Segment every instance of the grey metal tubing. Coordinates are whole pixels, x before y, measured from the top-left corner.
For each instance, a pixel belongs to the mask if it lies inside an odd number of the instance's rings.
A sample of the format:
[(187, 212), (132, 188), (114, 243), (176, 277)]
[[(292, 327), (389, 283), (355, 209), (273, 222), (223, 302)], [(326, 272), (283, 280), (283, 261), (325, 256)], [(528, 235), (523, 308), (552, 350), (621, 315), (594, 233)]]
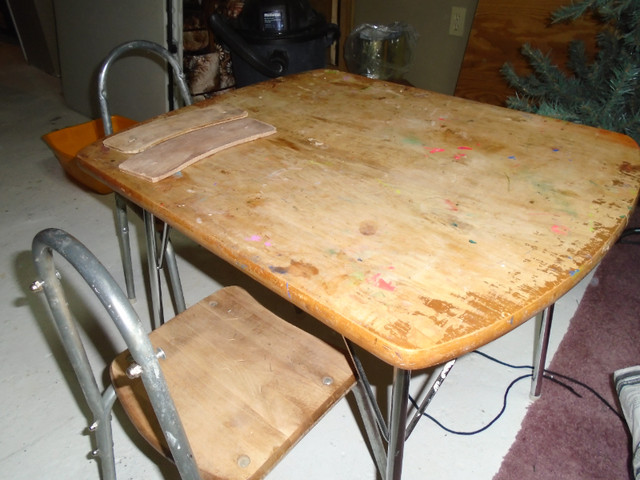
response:
[(108, 72), (112, 63), (126, 53), (137, 50), (142, 50), (153, 53), (162, 58), (170, 64), (184, 103), (191, 106), (192, 101), (184, 74), (181, 67), (175, 57), (168, 52), (165, 48), (154, 42), (143, 40), (137, 40), (125, 43), (115, 48), (111, 51), (103, 62), (99, 70), (98, 79), (98, 98), (104, 127), (105, 135), (109, 135), (113, 133), (110, 113), (108, 105), (107, 82)]
[(405, 436), (405, 440), (407, 440), (413, 431), (418, 422), (421, 418), (424, 412), (435, 396), (441, 386), (445, 380), (457, 359), (453, 359), (443, 365), (432, 374), (437, 375), (434, 381), (430, 387), (419, 407), (415, 413), (411, 421), (407, 427)]
[(552, 304), (540, 313), (541, 322), (540, 327), (536, 341), (534, 356), (534, 367), (530, 392), (530, 396), (533, 400), (539, 398), (541, 394), (543, 376), (545, 367), (549, 341), (554, 309), (555, 304)]
[(112, 384), (109, 384), (105, 389), (102, 395), (102, 401), (104, 405), (108, 407), (110, 411), (113, 407), (113, 406), (117, 400), (117, 396), (114, 388)]
[(369, 443), (380, 477), (384, 479), (387, 462), (387, 454), (383, 440), (376, 422), (375, 415), (371, 403), (367, 397), (366, 388), (361, 378), (358, 378), (355, 387), (352, 391), (362, 419)]
[(45, 251), (46, 245), (36, 237), (33, 244), (33, 252), (35, 265), (50, 307), (60, 339), (78, 380), (88, 406), (91, 411), (93, 419), (90, 431), (95, 434), (97, 449), (93, 451), (94, 456), (99, 458), (103, 479), (108, 480), (115, 480), (115, 464), (110, 416), (111, 412), (109, 407), (104, 403), (101, 391), (95, 378), (77, 327), (71, 316), (60, 282), (57, 276), (51, 253)]
[(171, 241), (167, 241), (164, 249), (166, 253), (166, 264), (171, 284), (171, 289), (173, 293), (177, 313), (180, 313), (186, 310), (186, 305), (177, 263), (175, 252)]
[[(98, 422), (92, 429), (99, 433), (110, 429), (110, 411), (104, 405), (113, 405), (114, 395), (107, 390), (104, 403), (69, 308), (60, 282), (56, 275), (53, 259), (53, 251), (57, 252), (75, 268), (96, 295), (109, 314), (128, 347), (134, 361), (143, 368), (141, 377), (182, 479), (196, 480), (200, 478), (193, 455), (152, 346), (140, 321), (127, 298), (110, 274), (89, 250), (71, 235), (59, 229), (46, 229), (37, 234), (32, 243), (32, 252), (36, 268), (64, 347), (71, 361), (88, 403)], [(109, 433), (100, 433), (97, 437), (101, 458), (113, 457), (112, 439)], [(111, 464), (102, 471), (110, 475)], [(116, 478), (113, 466), (113, 476), (105, 476), (109, 480)]]
[[(406, 441), (414, 429), (422, 415), (445, 380), (457, 359), (449, 361), (433, 374), (436, 378), (430, 387), (421, 404), (410, 422), (407, 426), (407, 417), (411, 372), (400, 369), (394, 369), (394, 375), (392, 391), (392, 405), (390, 413), (389, 428), (383, 418), (366, 374), (352, 342), (343, 337), (358, 376), (356, 387), (353, 391), (365, 428), (380, 476), (386, 480), (399, 480), (402, 475), (402, 469), (404, 446)], [(388, 442), (386, 452), (384, 442)]]
[(386, 480), (401, 480), (407, 420), (408, 401), (411, 372), (403, 369), (394, 368), (394, 375), (392, 391), (392, 401), (389, 420), (390, 436), (388, 448), (387, 461)]
[(383, 416), (380, 410), (366, 373), (351, 341), (343, 337), (346, 347), (357, 373), (358, 377), (362, 382), (363, 392), (365, 395), (363, 399), (367, 404), (367, 408), (374, 416), (374, 420), (377, 425), (381, 435), (385, 442), (389, 442), (389, 433), (387, 425)]
[(356, 403), (361, 416), (378, 471), (382, 479), (386, 476), (387, 455), (385, 444), (388, 440), (388, 430), (384, 419), (380, 411), (369, 381), (353, 344), (347, 338), (343, 337), (344, 342), (353, 364), (356, 369), (357, 381), (353, 392)]
[(158, 257), (157, 241), (155, 227), (155, 219), (154, 215), (143, 209), (143, 216), (145, 227), (147, 247), (147, 259), (150, 288), (152, 315), (154, 322), (154, 328), (158, 327), (164, 323), (164, 319), (162, 295), (160, 280), (160, 270), (157, 263)]
[(115, 209), (116, 225), (120, 246), (127, 293), (128, 298), (133, 302), (136, 298), (133, 274), (132, 260), (127, 213), (127, 207), (126, 200), (120, 195), (115, 193)]
[(100, 466), (102, 473), (103, 480), (116, 480), (115, 459), (113, 444), (113, 436), (111, 422), (111, 413), (116, 399), (115, 390), (111, 384), (105, 390), (101, 396), (101, 403), (104, 409), (94, 416), (94, 422), (89, 428), (89, 432), (95, 434), (96, 444), (97, 448), (92, 452), (92, 456), (96, 457), (100, 459)]
[[(111, 51), (100, 66), (98, 77), (98, 97), (105, 136), (113, 133), (113, 129), (108, 102), (107, 83), (108, 73), (112, 64), (119, 58), (126, 53), (139, 50), (153, 53), (168, 62), (171, 68), (182, 98), (184, 105), (192, 105), (192, 100), (183, 71), (178, 61), (168, 50), (156, 43), (144, 40), (136, 40), (119, 45)], [(125, 199), (116, 193), (116, 226), (121, 249), (126, 288), (130, 300), (135, 300), (135, 289), (134, 285), (130, 243), (128, 231), (127, 204)], [(186, 307), (177, 267), (174, 249), (170, 246), (167, 250), (167, 262), (177, 313), (184, 311)], [(167, 229), (167, 245), (170, 245)], [(162, 253), (166, 252), (163, 248)]]

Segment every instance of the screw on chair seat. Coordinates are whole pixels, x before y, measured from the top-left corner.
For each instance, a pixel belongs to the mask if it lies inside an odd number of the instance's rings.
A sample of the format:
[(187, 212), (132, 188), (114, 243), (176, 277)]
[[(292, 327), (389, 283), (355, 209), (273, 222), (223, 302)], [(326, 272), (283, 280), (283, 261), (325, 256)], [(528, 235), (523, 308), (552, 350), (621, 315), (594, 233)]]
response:
[[(161, 349), (160, 365), (193, 452), (202, 479), (261, 479), (291, 447), (322, 417), (324, 413), (347, 393), (356, 382), (350, 366), (343, 354), (317, 338), (281, 319), (262, 306), (240, 287), (227, 287), (216, 292), (152, 332), (149, 337), (155, 349)], [(160, 452), (170, 457), (169, 449), (155, 417), (141, 379), (126, 376), (131, 361), (126, 350), (114, 360), (111, 367), (111, 376), (118, 397), (132, 422), (146, 440)]]

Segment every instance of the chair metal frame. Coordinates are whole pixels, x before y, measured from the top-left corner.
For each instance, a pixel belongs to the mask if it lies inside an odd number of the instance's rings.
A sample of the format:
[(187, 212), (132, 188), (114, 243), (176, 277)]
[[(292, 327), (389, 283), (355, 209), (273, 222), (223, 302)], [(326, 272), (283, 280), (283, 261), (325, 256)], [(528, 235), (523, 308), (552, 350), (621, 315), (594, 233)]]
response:
[[(169, 237), (170, 228), (163, 222), (161, 226), (162, 231), (160, 248), (157, 248), (156, 231), (156, 220), (154, 216), (145, 211), (143, 215), (145, 225), (147, 248), (147, 257), (151, 282), (153, 318), (157, 325), (163, 324), (163, 313), (160, 283), (160, 273), (166, 261), (177, 313), (184, 311), (186, 307), (180, 280), (175, 253)], [(122, 44), (111, 51), (100, 66), (98, 78), (98, 97), (105, 136), (111, 135), (113, 130), (108, 100), (107, 85), (108, 73), (113, 63), (125, 54), (135, 51), (142, 51), (154, 54), (165, 60), (170, 65), (184, 105), (192, 105), (192, 100), (183, 71), (177, 60), (168, 50), (154, 42), (142, 40), (136, 40)], [(128, 203), (126, 199), (115, 192), (115, 206), (116, 228), (121, 250), (127, 295), (131, 300), (135, 299), (135, 292), (127, 211)]]
[(125, 341), (133, 359), (141, 368), (141, 377), (160, 425), (170, 448), (173, 459), (183, 479), (196, 480), (200, 478), (190, 445), (170, 394), (155, 352), (144, 328), (130, 302), (108, 271), (84, 245), (67, 233), (58, 229), (47, 229), (37, 234), (32, 243), (33, 258), (40, 280), (32, 285), (32, 291), (44, 291), (60, 337), (93, 416), (93, 422), (88, 430), (95, 435), (97, 449), (92, 452), (99, 459), (103, 480), (115, 480), (115, 460), (111, 422), (111, 412), (116, 400), (116, 394), (111, 383), (103, 392), (99, 387), (93, 372), (76, 323), (72, 315), (53, 261), (54, 251), (64, 258), (82, 277), (91, 288), (107, 311)]

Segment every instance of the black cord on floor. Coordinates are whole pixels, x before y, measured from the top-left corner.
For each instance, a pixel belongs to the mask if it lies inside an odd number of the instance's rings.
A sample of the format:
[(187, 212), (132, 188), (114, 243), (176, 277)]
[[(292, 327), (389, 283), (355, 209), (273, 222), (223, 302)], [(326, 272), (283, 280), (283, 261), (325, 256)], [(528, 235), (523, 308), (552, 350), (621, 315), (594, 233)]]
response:
[[(503, 406), (499, 413), (487, 424), (483, 427), (477, 430), (468, 432), (456, 431), (445, 426), (432, 416), (425, 412), (422, 415), (434, 422), (434, 423), (447, 432), (452, 434), (464, 436), (470, 436), (475, 435), (484, 431), (491, 427), (502, 415), (506, 409), (507, 405), (507, 399), (510, 389), (518, 382), (523, 379), (532, 377), (532, 374), (528, 374), (519, 377), (512, 381), (506, 390), (503, 399)], [(410, 399), (413, 405), (417, 408), (417, 405), (414, 399), (410, 395)]]
[[(558, 377), (564, 380), (569, 381), (578, 385), (592, 393), (595, 396), (610, 410), (619, 418), (623, 421), (625, 421), (624, 416), (613, 406), (599, 393), (595, 389), (584, 383), (570, 377), (548, 370), (544, 370), (544, 377), (557, 383), (563, 384), (553, 377)], [(574, 393), (576, 395), (581, 398), (582, 396), (569, 387)]]
[[(543, 373), (543, 377), (562, 386), (578, 397), (583, 398), (573, 387), (559, 380), (559, 379), (576, 384), (586, 389), (594, 395), (609, 409), (619, 418), (624, 422), (624, 417), (600, 394), (596, 390), (584, 383), (572, 378), (556, 372), (550, 371), (545, 369)], [(509, 393), (513, 386), (523, 379), (532, 377), (533, 372), (516, 378), (509, 385), (505, 391), (503, 398), (503, 404), (499, 413), (486, 425), (476, 430), (467, 432), (454, 430), (447, 427), (431, 415), (425, 412), (421, 414), (430, 420), (447, 432), (455, 435), (466, 436), (476, 435), (490, 428), (505, 412)], [(516, 369), (525, 369), (533, 371), (533, 366), (529, 365), (514, 365), (507, 363), (480, 351), (473, 351), (477, 354), (494, 362), (506, 367)], [(418, 407), (417, 403), (413, 397), (409, 396), (412, 405), (417, 409)]]

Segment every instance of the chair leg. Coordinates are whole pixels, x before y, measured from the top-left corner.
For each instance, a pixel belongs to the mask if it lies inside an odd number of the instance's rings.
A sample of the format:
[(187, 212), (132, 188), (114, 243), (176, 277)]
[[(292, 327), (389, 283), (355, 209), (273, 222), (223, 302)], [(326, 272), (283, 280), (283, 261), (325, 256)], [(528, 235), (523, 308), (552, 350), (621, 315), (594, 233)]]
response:
[[(149, 264), (154, 266), (151, 282), (152, 288), (152, 302), (154, 306), (154, 317), (160, 326), (163, 315), (162, 310), (158, 305), (161, 296), (159, 292), (160, 284), (154, 285), (158, 270), (162, 269), (165, 257), (172, 292), (176, 307), (176, 314), (187, 310), (174, 248), (168, 237), (169, 227), (165, 224), (163, 232), (163, 238), (159, 250), (155, 237), (155, 220), (152, 215), (150, 221), (153, 226), (154, 238), (152, 244), (149, 240), (150, 230), (147, 231), (147, 249), (151, 249), (152, 255), (147, 254), (149, 261), (154, 260)], [(127, 200), (115, 193), (116, 207), (116, 228), (122, 254), (122, 261), (128, 298), (133, 301), (136, 299), (135, 292), (127, 210)]]
[(104, 409), (89, 428), (89, 431), (95, 435), (97, 449), (92, 452), (92, 456), (99, 458), (102, 476), (102, 480), (116, 480), (114, 445), (111, 420), (113, 406), (117, 398), (113, 386), (109, 385), (102, 395), (102, 403)]
[(127, 213), (127, 201), (121, 196), (115, 193), (116, 212), (115, 210), (116, 224), (116, 228), (122, 255), (122, 261), (127, 295), (130, 300), (134, 301), (136, 297), (133, 276), (133, 271), (131, 255), (131, 251)]

